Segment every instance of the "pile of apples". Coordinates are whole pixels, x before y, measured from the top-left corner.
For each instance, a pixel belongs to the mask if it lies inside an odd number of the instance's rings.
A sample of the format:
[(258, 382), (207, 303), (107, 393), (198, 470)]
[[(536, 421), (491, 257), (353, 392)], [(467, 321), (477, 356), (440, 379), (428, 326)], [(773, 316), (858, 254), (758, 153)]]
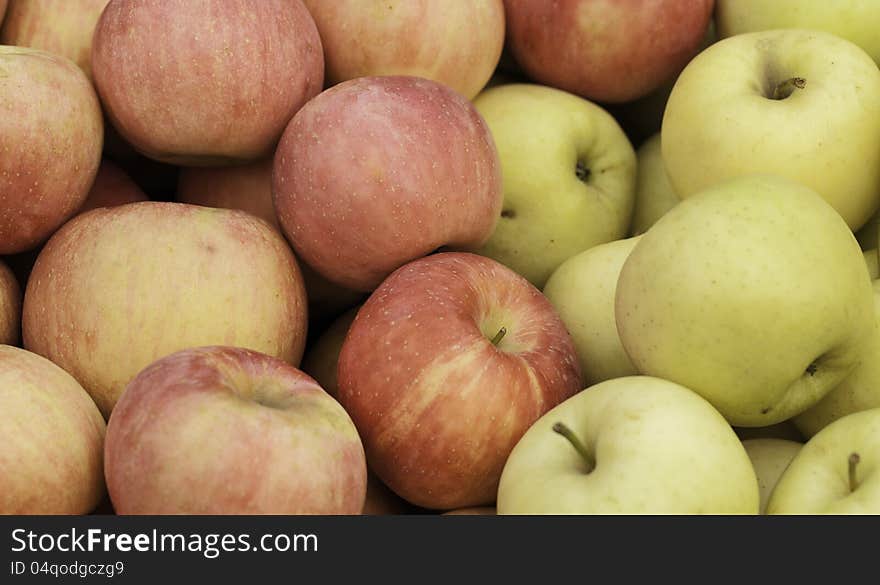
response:
[(639, 514), (880, 513), (880, 259), (877, 252), (880, 185), (880, 9), (873, 0), (838, 3), (804, 0), (64, 0), (0, 0), (0, 344), (0, 514), (240, 514)]

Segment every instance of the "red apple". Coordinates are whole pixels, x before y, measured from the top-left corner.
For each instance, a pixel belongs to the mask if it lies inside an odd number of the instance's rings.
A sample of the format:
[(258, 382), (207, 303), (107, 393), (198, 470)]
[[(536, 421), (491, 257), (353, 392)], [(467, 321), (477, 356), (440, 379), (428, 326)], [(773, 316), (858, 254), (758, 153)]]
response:
[(27, 351), (7, 345), (0, 345), (0, 514), (87, 514), (96, 507), (104, 495), (103, 465), (102, 460), (105, 424), (98, 409), (80, 385), (66, 372), (48, 360)]
[(337, 375), (338, 361), (342, 346), (349, 330), (357, 314), (359, 307), (354, 307), (341, 315), (310, 345), (302, 360), (302, 370), (311, 376), (332, 396), (337, 397), (338, 393)]
[(298, 364), (302, 355), (306, 331), (306, 299), (298, 264), (284, 239), (266, 223), (244, 212), (164, 202), (144, 202), (90, 211), (71, 220), (49, 240), (37, 259), (26, 288), (22, 324), (25, 347), (50, 359), (77, 378), (107, 417), (126, 384), (147, 365), (170, 353), (190, 347), (221, 344), (249, 348)]
[(526, 73), (538, 82), (571, 92), (592, 100), (611, 103), (629, 102), (646, 95), (671, 79), (698, 51), (712, 17), (714, 0), (561, 0), (550, 2), (543, 0), (504, 0), (507, 23), (507, 42), (513, 56)]
[(316, 25), (300, 0), (111, 0), (102, 14), (94, 34), (92, 64), (95, 83), (111, 120), (122, 136), (139, 151), (160, 161), (191, 165), (226, 164), (269, 156), (291, 116), (323, 87), (323, 57)]
[(368, 470), (367, 479), (366, 496), (361, 514), (364, 515), (398, 515), (407, 514), (412, 512), (412, 506), (398, 496), (386, 486), (372, 473)]
[(342, 407), (306, 375), (287, 363), (267, 355), (238, 348), (217, 346), (184, 350), (157, 361), (138, 374), (127, 387), (109, 421), (105, 452), (107, 487), (117, 514), (360, 514), (366, 497), (366, 465), (363, 448), (353, 423)]
[(0, 0), (0, 25), (3, 22), (5, 14), (7, 7), (7, 0)]
[(452, 509), (494, 503), (501, 471), (512, 448), (533, 422), (550, 409), (582, 389), (582, 379), (572, 339), (547, 299), (531, 283), (501, 264), (481, 256), (464, 253), (441, 253), (417, 260), (397, 270), (376, 289), (357, 314), (341, 350), (338, 367), (339, 400), (352, 417), (363, 439), (371, 469), (396, 493), (413, 504), (432, 509)]
[(20, 329), (22, 302), (21, 288), (14, 272), (9, 268), (5, 262), (0, 261), (0, 344), (11, 345), (17, 344), (20, 338)]
[(148, 198), (136, 183), (123, 171), (113, 163), (105, 159), (101, 163), (95, 180), (85, 202), (80, 208), (78, 212), (80, 214), (93, 209), (104, 207), (112, 207), (137, 202), (147, 201)]
[(358, 78), (338, 85), (322, 93), (299, 111), (286, 129), (274, 158), (273, 197), (281, 225), (298, 254), (311, 266), (332, 281), (355, 290), (370, 291), (395, 269), (442, 246), (460, 249), (478, 248), (489, 238), (498, 219), (502, 200), (500, 162), (488, 127), (471, 103), (444, 85), (416, 77), (390, 76)]
[(12, 254), (36, 247), (72, 216), (85, 200), (100, 163), (103, 138), (102, 115), (97, 97), (85, 74), (69, 60), (34, 49), (0, 46), (0, 182), (0, 254)]
[(486, 84), (498, 64), (504, 42), (505, 26), (503, 0), (412, 0), (392, 2), (385, 0), (304, 0), (318, 27), (324, 51), (327, 81), (332, 84), (359, 77), (383, 75), (413, 75), (434, 80), (451, 87), (469, 99), (474, 98)]

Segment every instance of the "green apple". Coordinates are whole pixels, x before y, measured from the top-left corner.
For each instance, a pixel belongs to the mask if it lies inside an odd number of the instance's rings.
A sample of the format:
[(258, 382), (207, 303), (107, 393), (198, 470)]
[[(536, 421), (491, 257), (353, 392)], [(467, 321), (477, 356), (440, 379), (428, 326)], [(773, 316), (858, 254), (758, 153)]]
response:
[(764, 514), (771, 494), (782, 474), (800, 450), (804, 444), (798, 442), (780, 439), (763, 438), (765, 439), (751, 439), (743, 441), (743, 445), (753, 465), (758, 481), (760, 493), (760, 513)]
[(868, 250), (864, 250), (863, 255), (869, 275), (872, 280), (877, 279), (880, 275), (880, 256), (876, 247)]
[(880, 36), (877, 31), (880, 20), (880, 4), (875, 0), (838, 0), (831, 2), (826, 0), (716, 0), (715, 20), (718, 33), (724, 37), (765, 30), (785, 28), (796, 28), (822, 30), (844, 38), (858, 45), (880, 65)]
[(778, 175), (803, 183), (824, 197), (855, 231), (864, 224), (877, 209), (880, 195), (880, 69), (860, 47), (826, 32), (789, 29), (744, 34), (718, 41), (693, 59), (678, 78), (669, 99), (662, 124), (662, 154), (671, 183), (682, 198), (687, 198), (715, 183), (738, 176), (761, 173)]
[(767, 508), (767, 514), (880, 514), (880, 407), (848, 415), (833, 422), (810, 439), (803, 447), (780, 478), (770, 498)]
[(568, 259), (557, 268), (548, 280), (543, 291), (556, 309), (573, 338), (586, 384), (591, 385), (608, 379), (637, 374), (635, 367), (625, 351), (618, 335), (614, 310), (615, 291), (622, 266), (640, 238), (636, 237), (598, 245)]
[(801, 185), (775, 176), (752, 176), (721, 183), (681, 202), (644, 234), (624, 264), (617, 287), (615, 315), (622, 344), (640, 373), (675, 381), (701, 394), (735, 426), (765, 426), (788, 419), (814, 405), (856, 368), (874, 325), (872, 290), (862, 253), (846, 223), (818, 194)]
[(318, 338), (315, 342), (311, 344), (303, 359), (301, 369), (315, 379), (325, 391), (333, 397), (337, 397), (337, 364), (342, 345), (359, 308), (358, 305), (339, 316)]
[(880, 280), (873, 280), (874, 298), (874, 327), (857, 368), (815, 405), (795, 418), (794, 422), (805, 437), (811, 437), (832, 422), (848, 414), (874, 408), (880, 408)]
[(757, 514), (759, 507), (759, 490), (755, 473), (743, 446), (723, 417), (706, 401), (690, 390), (669, 381), (643, 376), (632, 376), (603, 382), (575, 395), (546, 413), (525, 433), (508, 458), (502, 474), (498, 492), (497, 507), (498, 514)]
[(625, 237), (630, 221), (635, 190), (636, 158), (630, 142), (613, 117), (597, 105), (561, 90), (530, 84), (511, 84), (488, 89), (475, 98), (474, 105), (487, 122), (498, 150), (502, 168), (503, 206), (500, 219), (491, 237), (479, 253), (505, 264), (541, 289), (555, 268), (571, 256), (596, 245)]
[(642, 144), (637, 151), (638, 168), (635, 199), (633, 214), (630, 230), (631, 235), (641, 235), (663, 215), (678, 203), (680, 199), (670, 183), (661, 154), (661, 137), (658, 132)]

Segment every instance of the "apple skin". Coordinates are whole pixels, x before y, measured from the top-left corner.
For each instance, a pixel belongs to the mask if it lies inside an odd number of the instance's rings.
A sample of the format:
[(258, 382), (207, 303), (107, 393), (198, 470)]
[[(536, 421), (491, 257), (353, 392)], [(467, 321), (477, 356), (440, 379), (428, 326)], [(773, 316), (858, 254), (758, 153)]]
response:
[(554, 272), (543, 289), (545, 295), (557, 311), (573, 338), (586, 385), (590, 386), (608, 379), (639, 374), (622, 345), (618, 334), (615, 315), (615, 297), (618, 278), (625, 261), (640, 239), (636, 237), (602, 244), (589, 249), (567, 260)]
[(0, 46), (0, 68), (4, 72), (0, 95), (5, 114), (0, 117), (0, 247), (0, 254), (12, 254), (32, 249), (44, 241), (77, 211), (85, 200), (100, 164), (103, 141), (103, 125), (100, 105), (94, 90), (83, 72), (67, 59), (34, 49)]
[(638, 169), (634, 205), (630, 230), (630, 235), (637, 236), (644, 233), (662, 216), (680, 202), (680, 198), (670, 183), (661, 154), (661, 137), (658, 132), (642, 144), (637, 151)]
[(112, 0), (100, 17), (93, 38), (92, 67), (95, 84), (114, 127), (138, 151), (159, 161), (185, 165), (213, 165), (250, 161), (270, 155), (289, 120), (303, 104), (320, 91), (323, 83), (323, 54), (316, 26), (301, 0), (201, 0)]
[[(767, 508), (767, 514), (794, 514), (798, 515), (829, 514), (835, 515), (854, 514), (880, 515), (880, 408), (874, 408), (842, 417), (822, 429), (806, 443), (781, 476), (770, 498)], [(850, 492), (849, 479), (849, 458), (852, 453), (858, 453), (860, 460), (856, 467), (857, 489)]]
[(304, 0), (319, 30), (324, 51), (327, 82), (331, 85), (358, 77), (386, 75), (410, 75), (431, 79), (450, 87), (471, 100), (484, 87), (497, 66), (503, 48), (505, 32), (503, 0), (447, 0), (440, 2), (433, 0)]
[(283, 360), (240, 348), (215, 346), (189, 349), (161, 358), (138, 374), (127, 386), (108, 424), (105, 452), (107, 486), (116, 514), (360, 514), (365, 500), (367, 478), (364, 450), (352, 421), (339, 404), (324, 392), (315, 381)]
[(59, 514), (87, 514), (98, 505), (105, 493), (103, 474), (104, 419), (86, 392), (70, 375), (48, 360), (25, 350), (7, 345), (0, 345), (0, 515)]
[(760, 513), (765, 514), (768, 501), (779, 479), (792, 460), (803, 447), (802, 443), (787, 440), (767, 438), (757, 438), (743, 441), (743, 445), (752, 463), (758, 480), (760, 492)]
[[(741, 443), (725, 420), (707, 401), (688, 389), (668, 381), (642, 375), (609, 380), (588, 388), (554, 408), (532, 425), (513, 450), (504, 468), (498, 492), (497, 511), (502, 514), (757, 514), (759, 507), (759, 488), (751, 463)], [(597, 466), (588, 474), (584, 460), (568, 441), (552, 429), (558, 421), (568, 426), (594, 457)]]
[(599, 106), (567, 92), (531, 84), (513, 84), (489, 89), (480, 94), (473, 103), (490, 128), (502, 164), (503, 204), (500, 220), (488, 241), (477, 252), (504, 264), (525, 277), (537, 287), (542, 288), (550, 274), (566, 259), (593, 246), (624, 237), (629, 225), (635, 189), (636, 159), (632, 146), (614, 118)]
[(0, 9), (0, 21), (4, 21), (0, 32), (0, 44), (31, 47), (68, 58), (83, 70), (87, 77), (91, 78), (91, 56), (92, 38), (98, 19), (110, 0), (65, 0), (61, 2), (54, 0), (11, 0), (5, 20), (2, 19), (2, 9)]
[(285, 131), (274, 158), (273, 197), (280, 223), (299, 257), (329, 280), (351, 289), (369, 292), (399, 266), (444, 246), (454, 249), (476, 249), (490, 237), (500, 214), (502, 197), (500, 162), (492, 137), (482, 117), (469, 102), (451, 89), (430, 80), (404, 76), (364, 77), (341, 83), (317, 96), (298, 112)]
[(101, 163), (94, 181), (85, 201), (78, 211), (78, 215), (94, 209), (105, 207), (113, 207), (130, 203), (148, 201), (149, 199), (137, 184), (120, 168), (114, 163), (105, 158)]
[(572, 92), (592, 100), (609, 103), (629, 102), (646, 95), (674, 76), (698, 52), (712, 16), (714, 0), (561, 0), (550, 2), (543, 0), (504, 0), (507, 23), (507, 43), (515, 59), (528, 75), (542, 84)]
[(305, 354), (302, 363), (302, 370), (311, 376), (332, 396), (338, 397), (337, 371), (339, 357), (343, 344), (360, 307), (358, 306), (347, 311), (338, 317), (309, 348)]
[(626, 260), (617, 285), (615, 310), (619, 334), (627, 354), (641, 373), (674, 381), (701, 394), (735, 426), (767, 426), (795, 416), (818, 402), (856, 368), (873, 326), (873, 293), (863, 257), (854, 236), (840, 216), (818, 194), (801, 185), (778, 177), (752, 176), (721, 183), (679, 203), (646, 232)]
[[(469, 253), (440, 253), (410, 263), (391, 274), (359, 310), (343, 345), (338, 362), (338, 398), (354, 420), (364, 442), (370, 467), (393, 491), (411, 503), (426, 508), (444, 510), (494, 503), (498, 482), (507, 455), (524, 432), (542, 414), (583, 387), (573, 343), (565, 327), (545, 297), (526, 280), (495, 261)], [(507, 331), (496, 347), (490, 341), (503, 326)]]
[(869, 275), (872, 280), (880, 278), (880, 251), (876, 248), (863, 251), (863, 255)]
[(0, 345), (16, 345), (20, 339), (20, 330), (22, 306), (22, 297), (21, 288), (14, 273), (4, 261), (0, 260)]
[(0, 0), (0, 23), (1, 25), (4, 19), (7, 6), (7, 0)]
[(87, 390), (107, 418), (126, 384), (142, 369), (160, 357), (188, 347), (217, 344), (232, 345), (260, 351), (297, 365), (302, 355), (306, 332), (306, 298), (296, 259), (282, 237), (266, 223), (246, 213), (165, 202), (142, 202), (111, 208), (97, 209), (70, 220), (47, 244), (37, 259), (26, 288), (22, 321), (24, 347), (50, 359), (73, 375)]
[(368, 470), (367, 474), (366, 495), (361, 515), (399, 515), (411, 513), (413, 511), (413, 507), (397, 495), (386, 486), (372, 473)]
[[(878, 208), (880, 189), (880, 71), (874, 61), (856, 45), (824, 32), (800, 30), (777, 30), (739, 35), (719, 41), (693, 59), (677, 79), (664, 114), (662, 130), (662, 156), (671, 183), (681, 198), (689, 197), (716, 183), (748, 174), (776, 174), (812, 188), (834, 207), (854, 231), (860, 228)], [(783, 99), (770, 99), (779, 83), (794, 77), (804, 78), (805, 86)]]

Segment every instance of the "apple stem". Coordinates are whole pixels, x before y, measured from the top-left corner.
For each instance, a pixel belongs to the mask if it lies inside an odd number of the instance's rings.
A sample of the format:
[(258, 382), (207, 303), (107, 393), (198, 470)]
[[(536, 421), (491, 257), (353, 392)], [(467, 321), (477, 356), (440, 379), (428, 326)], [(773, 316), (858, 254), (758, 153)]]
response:
[(860, 458), (859, 454), (854, 452), (849, 455), (848, 462), (848, 472), (849, 486), (850, 492), (854, 492), (857, 488), (858, 484), (856, 476), (856, 472), (857, 466), (860, 461)]
[(777, 100), (782, 100), (788, 97), (797, 89), (803, 89), (806, 84), (806, 79), (799, 77), (792, 77), (778, 84), (774, 90), (772, 99)]
[(501, 327), (494, 337), (493, 337), (491, 341), (492, 345), (497, 346), (500, 342), (505, 336), (507, 332), (506, 327)]
[(590, 473), (595, 469), (596, 463), (594, 457), (576, 435), (568, 426), (561, 422), (558, 422), (553, 425), (553, 430), (567, 439), (582, 458), (586, 464), (587, 469), (586, 473)]

